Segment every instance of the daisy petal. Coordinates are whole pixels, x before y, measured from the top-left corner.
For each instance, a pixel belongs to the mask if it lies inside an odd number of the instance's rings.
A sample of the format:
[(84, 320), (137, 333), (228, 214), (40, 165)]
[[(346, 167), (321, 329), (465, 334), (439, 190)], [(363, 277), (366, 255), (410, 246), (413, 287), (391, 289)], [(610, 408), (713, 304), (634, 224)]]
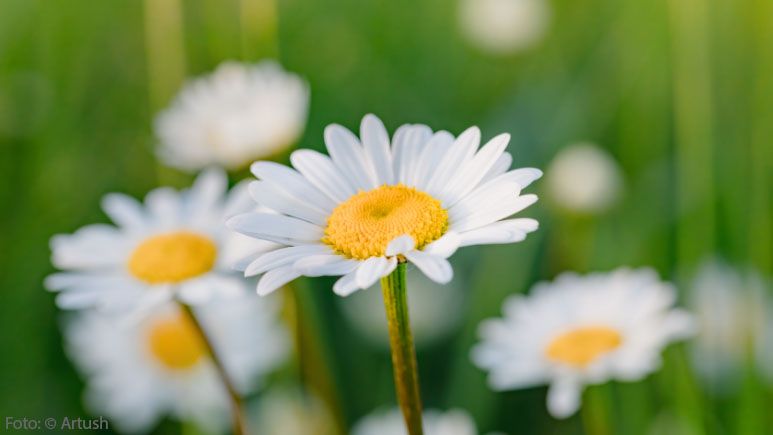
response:
[(291, 281), (299, 277), (301, 275), (291, 266), (284, 266), (272, 270), (264, 274), (259, 281), (257, 287), (257, 294), (261, 296), (267, 295)]
[(344, 297), (349, 295), (360, 289), (356, 282), (357, 269), (345, 275), (336, 281), (333, 287), (333, 291), (338, 295)]
[(453, 270), (449, 262), (444, 258), (415, 250), (404, 254), (408, 260), (419, 268), (426, 276), (436, 282), (443, 284), (450, 282), (453, 276)]
[(372, 170), (363, 150), (357, 138), (347, 129), (337, 124), (333, 124), (326, 127), (324, 134), (325, 143), (333, 162), (347, 179), (351, 180), (354, 185), (355, 189), (369, 190), (378, 186)]
[(486, 174), (483, 178), (480, 183), (484, 184), (493, 179), (503, 174), (508, 170), (512, 163), (512, 156), (509, 152), (504, 152), (497, 160), (492, 167)]
[(571, 378), (560, 378), (552, 383), (548, 391), (547, 404), (548, 402), (548, 409), (553, 416), (557, 418), (565, 418), (570, 416), (576, 412), (580, 406), (580, 396), (582, 388), (577, 381)]
[(395, 268), (397, 264), (397, 260), (394, 257), (389, 259), (382, 257), (371, 257), (361, 263), (356, 272), (356, 283), (359, 288), (364, 289), (373, 285), (376, 281), (392, 272)]
[(317, 225), (325, 226), (328, 215), (326, 212), (317, 208), (312, 204), (287, 194), (270, 183), (263, 181), (252, 181), (249, 186), (249, 192), (252, 197), (258, 204), (262, 205), (282, 214), (298, 218)]
[(461, 173), (448, 185), (444, 191), (444, 197), (449, 198), (445, 205), (448, 207), (452, 206), (469, 192), (476, 188), (485, 175), (493, 166), (504, 151), (510, 139), (510, 135), (505, 133), (497, 136), (492, 139), (485, 145), (480, 150), (473, 158), (473, 159), (461, 168)]
[(461, 240), (458, 234), (453, 231), (449, 231), (440, 238), (424, 247), (423, 252), (443, 258), (448, 258), (453, 255), (460, 245)]
[(403, 141), (395, 144), (399, 147), (395, 154), (395, 170), (397, 177), (396, 181), (408, 184), (407, 180), (412, 179), (420, 155), (424, 145), (428, 141), (432, 135), (432, 130), (428, 127), (424, 125), (414, 125), (405, 133), (405, 137)]
[(119, 226), (130, 230), (144, 227), (146, 224), (146, 218), (139, 201), (127, 195), (115, 193), (105, 195), (102, 201), (102, 208), (111, 220)]
[(283, 165), (273, 162), (259, 161), (252, 164), (250, 168), (252, 173), (258, 178), (271, 183), (277, 188), (285, 191), (290, 195), (295, 197), (300, 200), (312, 204), (317, 208), (329, 213), (337, 205), (329, 198), (312, 185), (305, 177), (296, 171)]
[(498, 203), (494, 203), (485, 209), (481, 210), (466, 217), (458, 222), (452, 224), (451, 228), (461, 234), (468, 231), (479, 228), (512, 215), (522, 210), (537, 201), (537, 196), (532, 194), (511, 198), (507, 198)]
[(415, 246), (415, 242), (413, 238), (409, 235), (403, 235), (396, 238), (389, 243), (386, 250), (386, 255), (390, 257), (404, 253), (413, 250)]
[(355, 260), (348, 259), (336, 254), (330, 254), (326, 255), (317, 255), (304, 257), (296, 261), (292, 266), (303, 275), (311, 277), (322, 276), (335, 276), (348, 274), (353, 271), (359, 266), (360, 262)]
[(437, 166), (434, 174), (427, 188), (428, 190), (433, 192), (442, 190), (452, 179), (458, 172), (459, 168), (471, 159), (474, 155), (479, 145), (481, 133), (478, 127), (471, 127), (466, 130), (455, 140), (442, 160)]
[(281, 248), (261, 255), (247, 266), (244, 272), (246, 277), (254, 276), (278, 267), (293, 263), (299, 259), (308, 256), (325, 254), (331, 252), (330, 248), (324, 245), (317, 244), (315, 245), (303, 245)]
[(244, 213), (229, 218), (226, 223), (227, 227), (242, 234), (253, 237), (271, 241), (278, 239), (283, 239), (308, 242), (315, 242), (321, 240), (323, 236), (323, 229), (318, 226), (299, 219), (280, 215), (261, 213)]
[(361, 124), (360, 135), (366, 156), (369, 160), (374, 169), (378, 185), (388, 184), (390, 185), (394, 183), (393, 167), (388, 134), (381, 120), (372, 114), (368, 114), (363, 119)]
[(342, 177), (330, 158), (316, 151), (310, 150), (297, 150), (291, 154), (291, 161), (294, 167), (316, 187), (336, 202), (343, 202), (357, 192), (348, 181)]

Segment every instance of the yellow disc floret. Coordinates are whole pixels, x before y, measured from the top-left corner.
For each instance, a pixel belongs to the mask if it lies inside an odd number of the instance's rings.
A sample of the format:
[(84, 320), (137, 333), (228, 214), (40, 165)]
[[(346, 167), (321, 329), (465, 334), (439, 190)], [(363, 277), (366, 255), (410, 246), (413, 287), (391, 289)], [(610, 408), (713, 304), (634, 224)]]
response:
[(404, 234), (412, 236), (419, 249), (441, 237), (448, 229), (448, 212), (442, 208), (440, 201), (425, 193), (410, 187), (399, 184), (390, 186), (386, 185), (367, 191), (357, 193), (335, 208), (328, 219), (323, 242), (329, 245), (338, 253), (350, 258), (361, 260), (376, 256), (383, 256), (390, 241)]
[(546, 350), (546, 354), (551, 360), (579, 367), (585, 366), (604, 354), (616, 349), (622, 342), (622, 336), (616, 330), (602, 326), (591, 326), (578, 328), (562, 334), (551, 341)]
[(189, 318), (181, 314), (177, 314), (155, 320), (151, 325), (148, 331), (148, 343), (150, 352), (158, 361), (169, 369), (182, 370), (195, 366), (206, 354), (206, 349), (200, 336)]
[(216, 261), (217, 249), (212, 240), (204, 236), (186, 231), (156, 235), (145, 240), (137, 246), (131, 255), (128, 264), (128, 269), (133, 276), (149, 284), (176, 283), (206, 273), (212, 269)]

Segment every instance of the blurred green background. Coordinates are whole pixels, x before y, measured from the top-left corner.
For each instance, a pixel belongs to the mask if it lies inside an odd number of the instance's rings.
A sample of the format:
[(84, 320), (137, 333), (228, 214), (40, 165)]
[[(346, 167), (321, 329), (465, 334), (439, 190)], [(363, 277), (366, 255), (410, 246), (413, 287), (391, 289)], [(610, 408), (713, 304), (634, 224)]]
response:
[[(557, 212), (543, 199), (523, 215), (539, 218), (542, 228), (521, 244), (466, 249), (460, 261), (466, 265), (463, 324), (449, 338), (419, 351), (422, 388), (427, 407), (464, 409), (474, 415), (481, 433), (496, 429), (512, 434), (578, 434), (584, 431), (580, 415), (558, 422), (545, 412), (544, 388), (493, 394), (467, 356), (481, 319), (497, 315), (502, 299), (567, 269), (584, 271), (650, 265), (684, 290), (702, 259), (717, 254), (733, 264), (750, 265), (770, 277), (773, 266), (773, 1), (763, 0), (554, 0), (546, 37), (533, 48), (512, 55), (490, 55), (476, 50), (459, 33), (456, 2), (435, 0), (377, 2), (280, 0), (276, 11), (268, 0), (104, 0), (0, 0), (0, 204), (0, 416), (36, 417), (88, 415), (80, 403), (81, 382), (62, 352), (57, 311), (41, 280), (50, 272), (48, 241), (52, 234), (72, 231), (87, 223), (107, 221), (98, 206), (102, 194), (118, 190), (138, 197), (159, 184), (188, 185), (192, 176), (159, 168), (153, 154), (152, 117), (171, 100), (185, 77), (209, 72), (225, 59), (253, 61), (271, 56), (309, 81), (312, 95), (308, 125), (299, 147), (322, 149), (322, 128), (333, 121), (356, 130), (362, 115), (373, 112), (382, 118), (390, 131), (405, 122), (419, 122), (457, 134), (470, 125), (480, 125), (485, 139), (510, 131), (514, 165), (545, 168), (560, 148), (579, 140), (593, 141), (610, 152), (620, 164), (626, 186), (620, 202), (608, 212), (590, 217)], [(749, 369), (737, 394), (717, 399), (698, 383), (690, 366), (685, 344), (668, 349), (663, 369), (644, 381), (590, 388), (585, 404), (605, 402), (610, 434), (658, 433), (652, 422), (672, 420), (683, 434), (761, 434), (773, 427), (773, 391)], [(344, 419), (350, 424), (377, 407), (394, 402), (388, 354), (365, 343), (342, 317), (329, 279), (301, 281), (301, 294), (328, 353)], [(158, 433), (176, 433), (180, 430), (167, 423)]]

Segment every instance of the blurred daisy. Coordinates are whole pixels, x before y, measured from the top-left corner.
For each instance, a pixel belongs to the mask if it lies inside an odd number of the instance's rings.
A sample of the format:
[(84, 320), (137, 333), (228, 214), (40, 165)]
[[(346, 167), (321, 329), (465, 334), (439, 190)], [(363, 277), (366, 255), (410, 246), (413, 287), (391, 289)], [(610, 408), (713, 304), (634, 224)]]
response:
[(245, 280), (232, 272), (231, 264), (251, 252), (271, 249), (270, 244), (253, 240), (227, 231), (223, 224), (226, 217), (255, 208), (243, 184), (227, 193), (227, 178), (221, 170), (210, 170), (199, 176), (191, 189), (179, 192), (169, 188), (159, 188), (147, 194), (144, 205), (126, 195), (112, 194), (105, 196), (102, 205), (106, 214), (116, 223), (117, 227), (101, 224), (89, 225), (70, 235), (56, 235), (51, 240), (52, 264), (66, 271), (49, 276), (44, 284), (51, 290), (59, 292), (57, 303), (62, 309), (75, 309), (94, 306), (105, 309), (142, 310), (176, 297), (186, 303), (197, 304), (217, 298), (244, 295), (248, 293)]
[(587, 143), (578, 143), (564, 148), (558, 153), (549, 166), (546, 173), (546, 184), (549, 197), (553, 203), (562, 208), (572, 212), (592, 214), (604, 211), (614, 204), (621, 192), (623, 183), (619, 166), (612, 156), (604, 150), (593, 144)]
[(601, 384), (613, 379), (635, 381), (658, 369), (661, 362), (660, 352), (668, 343), (689, 336), (693, 329), (692, 317), (684, 311), (672, 308), (677, 294), (671, 285), (661, 282), (654, 271), (647, 269), (632, 270), (620, 269), (609, 273), (598, 273), (582, 276), (569, 273), (562, 274), (554, 282), (536, 284), (530, 296), (512, 296), (503, 304), (504, 319), (489, 319), (481, 325), (480, 332), (483, 342), (473, 349), (473, 360), (480, 367), (489, 371), (489, 383), (495, 390), (511, 390), (549, 383), (548, 409), (553, 416), (563, 419), (579, 409), (581, 392), (586, 384)]
[(478, 151), (480, 132), (476, 127), (469, 128), (456, 139), (446, 131), (433, 132), (425, 125), (404, 125), (397, 130), (391, 142), (381, 121), (373, 115), (366, 115), (361, 123), (361, 141), (348, 130), (338, 125), (327, 126), (324, 140), (332, 158), (311, 150), (299, 150), (292, 153), (291, 160), (296, 170), (272, 162), (256, 162), (250, 169), (261, 181), (251, 182), (250, 191), (257, 202), (277, 213), (251, 213), (235, 216), (228, 221), (229, 227), (246, 235), (286, 246), (261, 256), (245, 268), (246, 277), (264, 273), (258, 284), (258, 294), (266, 294), (300, 276), (343, 275), (335, 284), (333, 290), (342, 297), (369, 287), (393, 271), (399, 261), (409, 261), (435, 282), (446, 283), (452, 279), (452, 268), (447, 260), (460, 246), (519, 242), (538, 227), (534, 219), (505, 219), (537, 201), (536, 195), (519, 195), (522, 189), (542, 175), (538, 169), (526, 168), (508, 171), (512, 158), (505, 150), (510, 136), (504, 133), (492, 139)]
[[(477, 430), (474, 422), (468, 414), (460, 410), (452, 410), (445, 412), (434, 410), (426, 410), (423, 416), (425, 435), (477, 435)], [(398, 409), (376, 412), (363, 418), (353, 427), (352, 435), (407, 435), (403, 417)]]
[(230, 169), (241, 169), (257, 158), (265, 158), (281, 152), (296, 142), (304, 130), (308, 110), (309, 92), (307, 83), (297, 76), (283, 70), (280, 65), (272, 61), (265, 61), (255, 65), (227, 62), (220, 65), (212, 75), (195, 79), (186, 85), (169, 108), (158, 115), (155, 125), (156, 133), (161, 142), (158, 153), (166, 164), (185, 170), (196, 170), (212, 165), (216, 165)]
[[(200, 336), (188, 317), (173, 302), (155, 308), (139, 322), (129, 324), (117, 321), (116, 317), (89, 310), (79, 312), (65, 327), (65, 337), (68, 354), (87, 380), (86, 404), (93, 412), (110, 418), (118, 429), (131, 432), (148, 431), (166, 414), (183, 421), (191, 421), (210, 432), (228, 428), (229, 400)], [(250, 297), (215, 303), (196, 309), (196, 315), (208, 333), (235, 386), (244, 393), (257, 386), (262, 377), (283, 362), (288, 353), (288, 337), (278, 318), (278, 306), (273, 299)]]
[(770, 309), (770, 301), (766, 299), (764, 281), (755, 273), (744, 273), (719, 260), (713, 259), (702, 264), (692, 284), (688, 300), (691, 311), (695, 313), (700, 333), (696, 337), (691, 344), (692, 361), (700, 377), (716, 393), (726, 393), (737, 387), (746, 361), (757, 352), (760, 358), (761, 367), (769, 366), (773, 359), (764, 358), (767, 346), (765, 342), (766, 322), (766, 310)]
[(551, 13), (549, 5), (546, 0), (461, 0), (459, 4), (458, 17), (462, 33), (468, 40), (472, 44), (480, 50), (494, 54), (505, 54), (518, 52), (530, 48), (535, 45), (543, 38), (547, 31)]
[[(444, 338), (458, 326), (463, 319), (464, 305), (464, 290), (458, 280), (453, 280), (447, 285), (440, 285), (429, 279), (416, 269), (412, 268), (407, 271), (407, 281), (411, 283), (409, 314), (415, 345), (419, 347), (432, 344)], [(346, 318), (354, 327), (353, 329), (359, 332), (370, 342), (387, 349), (390, 345), (382, 292), (377, 284), (364, 291), (357, 292), (345, 300), (341, 299), (340, 307)]]
[(338, 433), (332, 415), (322, 401), (315, 397), (293, 389), (285, 388), (273, 388), (261, 395), (254, 413), (250, 427), (255, 429), (255, 433), (263, 435), (333, 435)]

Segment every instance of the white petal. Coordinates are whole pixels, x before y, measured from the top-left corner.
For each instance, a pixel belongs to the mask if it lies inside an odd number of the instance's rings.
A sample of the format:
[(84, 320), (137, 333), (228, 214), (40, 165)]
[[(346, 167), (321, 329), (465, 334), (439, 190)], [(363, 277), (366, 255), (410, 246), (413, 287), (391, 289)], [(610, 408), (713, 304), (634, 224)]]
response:
[(330, 248), (324, 245), (318, 244), (312, 245), (304, 245), (281, 248), (264, 254), (260, 256), (247, 266), (245, 270), (245, 276), (249, 277), (263, 273), (272, 269), (290, 264), (305, 256), (318, 255), (331, 252)]
[(460, 174), (451, 181), (444, 191), (443, 197), (448, 198), (445, 205), (448, 207), (452, 206), (469, 192), (476, 188), (485, 175), (493, 166), (504, 151), (510, 138), (509, 134), (505, 133), (497, 136), (492, 139), (485, 145), (480, 150), (473, 158), (473, 159), (462, 167)]
[(549, 388), (547, 400), (548, 408), (549, 412), (556, 418), (567, 418), (576, 412), (580, 406), (580, 397), (582, 388), (576, 380), (569, 378), (559, 378), (553, 382)]
[(394, 183), (392, 160), (389, 144), (389, 138), (386, 130), (381, 120), (372, 114), (368, 114), (363, 119), (361, 124), (360, 135), (365, 153), (373, 168), (379, 185), (388, 184), (390, 185)]
[(285, 191), (298, 199), (314, 205), (315, 207), (328, 213), (332, 211), (336, 204), (328, 197), (311, 184), (303, 175), (288, 167), (274, 162), (258, 161), (251, 165), (251, 172), (258, 178), (269, 182), (277, 188)]
[(497, 160), (491, 168), (483, 178), (480, 183), (483, 184), (505, 173), (510, 167), (512, 163), (512, 156), (509, 152), (504, 152)]
[(338, 295), (344, 297), (349, 295), (360, 289), (357, 284), (356, 280), (357, 270), (355, 270), (345, 275), (336, 281), (333, 287), (333, 291)]
[(316, 187), (321, 191), (326, 194), (337, 203), (343, 202), (357, 192), (353, 186), (343, 177), (330, 158), (316, 151), (303, 149), (295, 151), (291, 155), (291, 161), (294, 167)]
[(452, 222), (451, 229), (461, 234), (468, 231), (479, 228), (512, 215), (524, 209), (537, 201), (537, 196), (532, 194), (515, 197), (506, 198), (498, 202), (490, 204), (488, 207), (472, 214), (457, 222)]
[(326, 127), (324, 134), (325, 143), (329, 153), (334, 163), (342, 174), (354, 185), (355, 189), (369, 190), (377, 187), (377, 181), (363, 150), (356, 137), (349, 130), (339, 125), (333, 124)]
[(491, 182), (473, 191), (448, 210), (448, 216), (452, 226), (474, 215), (501, 204), (504, 201), (511, 200), (518, 197), (520, 193), (520, 185), (512, 182), (501, 182), (495, 183)]
[(173, 189), (166, 187), (162, 187), (153, 190), (146, 195), (145, 202), (147, 209), (154, 220), (162, 227), (168, 227), (177, 223), (182, 216), (181, 204), (179, 194)]
[(257, 287), (257, 294), (263, 296), (267, 295), (284, 285), (300, 276), (300, 274), (291, 266), (284, 266), (272, 270), (264, 274), (259, 281)]
[(261, 213), (244, 213), (232, 217), (227, 220), (226, 225), (231, 229), (245, 235), (261, 239), (272, 241), (279, 243), (296, 241), (307, 242), (316, 242), (322, 239), (324, 232), (320, 227), (302, 220), (286, 216)]
[(356, 283), (359, 288), (364, 289), (373, 285), (376, 281), (392, 272), (396, 268), (397, 261), (394, 257), (387, 259), (383, 257), (371, 257), (361, 263), (356, 272)]
[(389, 243), (386, 250), (386, 255), (390, 257), (407, 252), (414, 249), (415, 245), (414, 239), (409, 235), (403, 235), (397, 237), (390, 242)]
[(461, 240), (458, 234), (453, 231), (448, 231), (441, 237), (423, 248), (423, 252), (436, 256), (444, 258), (448, 258), (453, 255), (460, 245)]
[(226, 173), (221, 169), (210, 168), (204, 171), (197, 177), (189, 191), (187, 191), (186, 197), (188, 208), (188, 212), (193, 214), (202, 213), (211, 213), (214, 207), (218, 206), (225, 195), (228, 185), (228, 181)]
[(296, 261), (292, 266), (303, 275), (312, 277), (321, 276), (335, 276), (348, 274), (353, 271), (359, 266), (360, 262), (355, 260), (349, 259), (336, 254), (329, 254), (325, 255), (317, 255), (304, 257)]
[(407, 180), (408, 184), (416, 187), (432, 195), (436, 193), (429, 190), (428, 186), (431, 179), (438, 167), (438, 164), (448, 152), (452, 145), (454, 139), (452, 135), (445, 131), (438, 131), (432, 137), (424, 146), (415, 169), (413, 172), (412, 179)]
[(436, 282), (443, 284), (450, 282), (453, 276), (453, 270), (449, 262), (444, 258), (415, 250), (404, 254), (407, 259), (416, 266), (429, 278)]
[(249, 192), (252, 197), (258, 204), (269, 208), (279, 213), (298, 218), (317, 225), (325, 226), (327, 221), (328, 215), (325, 211), (319, 209), (310, 203), (286, 193), (282, 190), (277, 188), (271, 183), (263, 181), (252, 181), (249, 186)]
[(115, 193), (105, 195), (102, 201), (102, 208), (111, 220), (121, 227), (129, 229), (136, 229), (145, 226), (146, 222), (146, 218), (142, 206), (139, 201), (127, 195)]
[(397, 181), (407, 184), (407, 180), (413, 179), (413, 173), (417, 165), (419, 157), (425, 143), (429, 140), (432, 135), (432, 130), (428, 127), (424, 125), (413, 125), (405, 134), (404, 140), (395, 144), (396, 148), (395, 153), (395, 169), (397, 177)]
[(468, 246), (486, 244), (492, 244), (513, 243), (521, 241), (525, 239), (527, 233), (535, 231), (538, 225), (537, 220), (526, 218), (515, 219), (499, 221), (477, 229), (468, 231), (460, 234), (460, 246)]
[(445, 156), (437, 165), (435, 173), (427, 187), (428, 191), (442, 191), (445, 186), (457, 175), (460, 168), (473, 157), (479, 145), (480, 139), (480, 130), (476, 127), (470, 127), (461, 134), (453, 143)]

